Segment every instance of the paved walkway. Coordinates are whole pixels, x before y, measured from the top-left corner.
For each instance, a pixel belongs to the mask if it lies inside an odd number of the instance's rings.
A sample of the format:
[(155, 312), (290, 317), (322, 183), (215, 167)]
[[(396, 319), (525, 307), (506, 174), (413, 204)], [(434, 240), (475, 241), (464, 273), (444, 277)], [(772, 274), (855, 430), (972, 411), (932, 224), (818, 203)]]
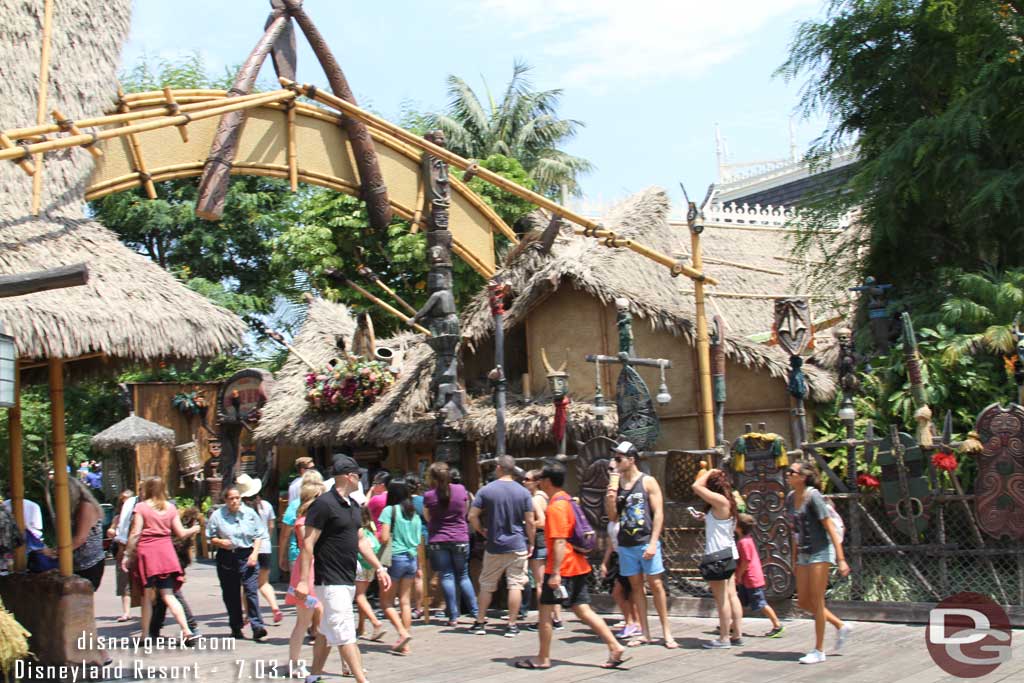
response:
[[(744, 647), (723, 651), (705, 651), (700, 646), (718, 622), (704, 618), (673, 618), (674, 633), (682, 648), (671, 652), (658, 645), (630, 649), (631, 660), (622, 671), (607, 671), (598, 667), (606, 658), (606, 649), (582, 624), (569, 617), (565, 631), (555, 633), (552, 671), (532, 672), (512, 668), (516, 659), (536, 654), (537, 634), (525, 631), (515, 638), (504, 638), (496, 628), (494, 635), (480, 636), (439, 625), (416, 625), (410, 657), (395, 657), (386, 652), (390, 642), (360, 644), (371, 683), (438, 682), (508, 683), (537, 680), (580, 681), (588, 680), (660, 682), (705, 679), (710, 683), (785, 683), (818, 680), (911, 683), (961, 680), (947, 676), (932, 662), (925, 647), (923, 626), (851, 622), (856, 632), (847, 649), (819, 666), (800, 666), (795, 660), (810, 648), (813, 638), (813, 623), (807, 620), (785, 620), (786, 633), (780, 640), (749, 636)], [(287, 642), (294, 619), (292, 608), (285, 608), (286, 619), (278, 626), (268, 625), (269, 636), (260, 644), (249, 640), (235, 642), (233, 651), (166, 651), (137, 655), (130, 651), (111, 651), (112, 658), (123, 663), (123, 680), (174, 679), (216, 681), (270, 680), (287, 677)], [(196, 563), (189, 569), (185, 592), (206, 636), (228, 636), (229, 630), (213, 565)], [(119, 601), (113, 594), (113, 567), (109, 567), (95, 602), (99, 635), (104, 637), (137, 635), (138, 620), (122, 625), (114, 621), (120, 610)], [(988, 676), (974, 680), (986, 682), (1024, 680), (1024, 632), (1014, 632), (1013, 658)], [(751, 634), (761, 634), (769, 628), (765, 619), (746, 619), (744, 628)], [(327, 664), (328, 679), (340, 681), (340, 660), (335, 650)], [(164, 635), (176, 635), (178, 628), (166, 625)], [(303, 651), (311, 658), (311, 646)]]

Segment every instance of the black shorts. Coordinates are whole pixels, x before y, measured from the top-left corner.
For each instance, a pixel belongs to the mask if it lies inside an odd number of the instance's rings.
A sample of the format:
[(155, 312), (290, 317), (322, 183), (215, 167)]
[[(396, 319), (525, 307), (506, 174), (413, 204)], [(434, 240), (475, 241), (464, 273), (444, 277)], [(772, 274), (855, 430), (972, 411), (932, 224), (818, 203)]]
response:
[(270, 565), (272, 554), (270, 553), (259, 553), (258, 556), (258, 565), (259, 569), (264, 570), (270, 569)]
[(179, 575), (175, 573), (170, 574), (149, 576), (144, 587), (149, 588), (153, 588), (159, 590), (177, 590), (179, 583), (178, 579)]
[(589, 604), (589, 591), (587, 583), (588, 574), (569, 577), (562, 577), (562, 585), (567, 591), (567, 598), (563, 600), (556, 596), (548, 583), (551, 574), (545, 574), (539, 603), (546, 605), (559, 605), (568, 608), (578, 605)]

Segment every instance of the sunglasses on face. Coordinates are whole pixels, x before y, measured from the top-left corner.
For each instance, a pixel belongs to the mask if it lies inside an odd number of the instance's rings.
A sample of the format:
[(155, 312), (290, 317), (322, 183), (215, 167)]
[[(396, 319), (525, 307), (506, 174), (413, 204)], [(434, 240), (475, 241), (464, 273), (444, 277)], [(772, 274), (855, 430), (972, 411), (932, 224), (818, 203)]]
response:
[(787, 471), (787, 475), (800, 475), (803, 473), (802, 472), (798, 470), (788, 469)]

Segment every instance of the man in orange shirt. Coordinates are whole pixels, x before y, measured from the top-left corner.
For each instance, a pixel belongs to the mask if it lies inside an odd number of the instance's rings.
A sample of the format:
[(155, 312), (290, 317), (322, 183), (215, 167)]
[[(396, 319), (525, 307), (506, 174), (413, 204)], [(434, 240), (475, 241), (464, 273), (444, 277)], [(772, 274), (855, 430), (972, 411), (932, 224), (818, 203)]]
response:
[(629, 658), (624, 656), (625, 648), (619, 644), (607, 625), (590, 607), (587, 580), (592, 568), (585, 556), (575, 550), (568, 540), (572, 537), (575, 524), (575, 514), (570, 497), (563, 489), (566, 472), (564, 464), (556, 462), (546, 462), (539, 477), (539, 486), (549, 497), (545, 526), (547, 553), (544, 581), (540, 599), (540, 612), (538, 620), (539, 652), (536, 657), (517, 661), (515, 667), (525, 669), (548, 669), (551, 665), (550, 653), (553, 630), (552, 622), (555, 604), (571, 609), (608, 647), (610, 656), (602, 668), (615, 669)]

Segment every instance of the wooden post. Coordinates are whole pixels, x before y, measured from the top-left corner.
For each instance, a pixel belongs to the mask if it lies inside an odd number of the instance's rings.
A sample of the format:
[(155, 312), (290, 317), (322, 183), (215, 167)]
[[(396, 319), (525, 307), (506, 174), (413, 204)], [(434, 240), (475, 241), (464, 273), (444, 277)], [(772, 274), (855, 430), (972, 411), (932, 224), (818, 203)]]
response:
[(73, 572), (71, 521), (65, 431), (63, 362), (60, 358), (49, 358), (48, 362), (54, 475), (54, 489), (57, 545), (59, 565), (60, 576), (70, 576)]
[[(14, 406), (8, 409), (8, 426), (10, 459), (9, 463), (12, 512), (20, 534), (23, 538), (26, 526), (24, 515), (24, 479), (22, 449), (22, 432), (20, 390), (20, 371), (15, 360), (14, 393)], [(14, 571), (24, 571), (27, 566), (27, 558), (26, 549), (23, 544), (14, 551)]]
[[(42, 125), (46, 118), (50, 45), (52, 28), (53, 0), (45, 0), (42, 33), (42, 41), (40, 57), (39, 83), (36, 125)], [(43, 169), (43, 155), (38, 153), (35, 157), (36, 173), (33, 174), (33, 181), (31, 211), (32, 215), (38, 215), (40, 210)]]
[[(694, 285), (697, 335), (696, 343), (699, 383), (699, 408), (701, 429), (702, 447), (708, 449), (715, 448), (714, 408), (711, 381), (710, 358), (710, 344), (705, 306), (704, 278), (697, 278), (693, 280)], [(691, 224), (691, 268), (698, 273), (703, 273), (703, 265), (700, 234), (703, 229), (702, 221), (699, 215)]]
[(291, 100), (286, 105), (287, 148), (287, 158), (289, 173), (290, 188), (293, 193), (298, 191), (298, 187), (297, 149), (296, 138), (296, 108), (297, 104), (295, 100)]

